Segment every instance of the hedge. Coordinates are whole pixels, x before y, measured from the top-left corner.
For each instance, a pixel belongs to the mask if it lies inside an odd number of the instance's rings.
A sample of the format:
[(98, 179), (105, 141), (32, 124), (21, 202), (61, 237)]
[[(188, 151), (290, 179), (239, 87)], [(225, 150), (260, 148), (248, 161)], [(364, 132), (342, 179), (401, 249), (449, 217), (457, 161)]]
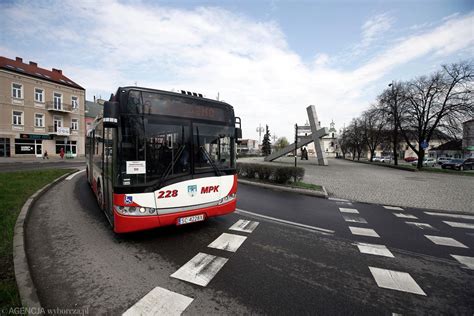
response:
[(264, 164), (248, 163), (237, 163), (237, 171), (239, 176), (245, 178), (252, 179), (256, 179), (284, 184), (294, 180), (296, 176), (296, 181), (300, 181), (303, 179), (305, 172), (304, 168), (298, 167), (292, 167), (273, 165)]

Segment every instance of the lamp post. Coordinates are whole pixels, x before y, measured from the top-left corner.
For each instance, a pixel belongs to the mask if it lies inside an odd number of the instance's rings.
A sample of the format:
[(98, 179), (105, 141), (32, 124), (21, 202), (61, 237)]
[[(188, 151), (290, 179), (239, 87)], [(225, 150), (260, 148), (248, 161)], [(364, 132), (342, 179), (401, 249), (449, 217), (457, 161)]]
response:
[(398, 145), (398, 123), (399, 125), (398, 119), (399, 121), (398, 112), (398, 106), (397, 102), (398, 96), (398, 90), (396, 94), (395, 91), (395, 82), (393, 81), (387, 86), (391, 87), (391, 95), (393, 103), (393, 104), (389, 106), (391, 107), (393, 116), (394, 123), (393, 138), (393, 149), (394, 161), (394, 165), (398, 165), (398, 153), (397, 149)]
[(258, 125), (260, 126), (256, 128), (256, 132), (260, 133), (259, 134), (259, 144), (261, 144), (261, 135), (264, 130), (264, 129), (261, 125), (261, 124)]

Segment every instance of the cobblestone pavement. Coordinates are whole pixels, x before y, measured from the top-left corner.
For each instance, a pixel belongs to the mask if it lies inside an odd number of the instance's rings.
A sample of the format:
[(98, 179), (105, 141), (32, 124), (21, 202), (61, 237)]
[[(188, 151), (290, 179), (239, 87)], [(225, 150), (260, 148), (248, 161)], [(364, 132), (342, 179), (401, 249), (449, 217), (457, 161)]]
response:
[[(474, 213), (474, 177), (449, 174), (422, 172), (411, 172), (372, 165), (356, 163), (339, 159), (328, 159), (330, 166), (320, 166), (313, 160), (306, 161), (298, 160), (298, 166), (306, 168), (304, 182), (318, 184), (325, 186), (330, 196), (356, 201), (408, 207), (426, 208), (450, 211), (458, 211)], [(278, 159), (274, 163), (289, 165), (294, 164), (294, 158), (287, 157)], [(242, 158), (238, 162), (253, 162), (264, 163), (262, 158)]]

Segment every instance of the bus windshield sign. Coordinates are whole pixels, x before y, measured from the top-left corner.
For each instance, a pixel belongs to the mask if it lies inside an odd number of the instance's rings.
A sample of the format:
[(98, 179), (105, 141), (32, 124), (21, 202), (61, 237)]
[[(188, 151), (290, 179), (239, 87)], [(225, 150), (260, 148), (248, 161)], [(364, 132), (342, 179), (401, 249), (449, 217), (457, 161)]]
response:
[(188, 99), (183, 97), (173, 97), (163, 94), (147, 92), (134, 91), (130, 91), (128, 102), (128, 110), (132, 113), (136, 113), (164, 115), (186, 118), (210, 120), (214, 121), (227, 122), (229, 118), (224, 108), (215, 107), (199, 100)]

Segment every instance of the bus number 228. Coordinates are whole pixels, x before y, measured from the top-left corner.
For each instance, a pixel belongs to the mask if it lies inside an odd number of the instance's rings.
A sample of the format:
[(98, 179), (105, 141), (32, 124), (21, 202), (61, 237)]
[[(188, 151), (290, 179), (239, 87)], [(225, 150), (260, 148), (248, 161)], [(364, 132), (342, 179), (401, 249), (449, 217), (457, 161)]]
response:
[(174, 197), (177, 197), (178, 193), (178, 190), (169, 190), (165, 191), (159, 191), (158, 194), (158, 199)]

